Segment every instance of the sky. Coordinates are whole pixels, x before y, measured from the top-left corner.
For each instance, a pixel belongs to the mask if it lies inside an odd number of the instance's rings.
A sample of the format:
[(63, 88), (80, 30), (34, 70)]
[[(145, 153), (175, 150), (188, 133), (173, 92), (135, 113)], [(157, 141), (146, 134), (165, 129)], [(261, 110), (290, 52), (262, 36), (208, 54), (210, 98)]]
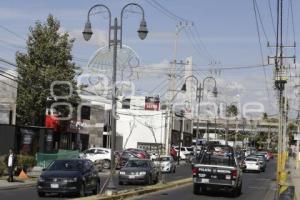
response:
[[(273, 24), (276, 20), (276, 0), (256, 0), (257, 4), (258, 28), (256, 24), (253, 0), (141, 0), (137, 1), (119, 0), (90, 0), (86, 1), (72, 0), (28, 0), (24, 1), (18, 0), (2, 1), (0, 12), (0, 57), (15, 63), (15, 55), (16, 51), (26, 52), (26, 40), (28, 36), (30, 26), (34, 26), (36, 21), (44, 22), (49, 14), (53, 15), (61, 22), (61, 32), (67, 31), (75, 41), (72, 53), (74, 57), (74, 62), (83, 69), (87, 68), (88, 61), (94, 55), (96, 50), (108, 44), (108, 19), (101, 14), (90, 16), (94, 34), (89, 42), (84, 41), (81, 33), (84, 27), (88, 11), (94, 4), (103, 4), (110, 8), (113, 17), (120, 19), (120, 12), (123, 6), (132, 2), (138, 3), (144, 8), (149, 34), (145, 40), (140, 40), (136, 32), (139, 26), (141, 15), (137, 13), (126, 13), (123, 20), (123, 44), (129, 46), (136, 54), (139, 59), (140, 70), (134, 82), (138, 94), (152, 95), (157, 94), (163, 95), (167, 89), (168, 83), (168, 75), (170, 71), (170, 62), (175, 59), (174, 53), (176, 26), (180, 21), (186, 20), (190, 23), (178, 33), (176, 61), (184, 60), (191, 55), (193, 59), (193, 74), (201, 80), (208, 76), (214, 76), (217, 80), (220, 94), (218, 98), (230, 102), (235, 101), (237, 96), (242, 102), (253, 101), (261, 102), (270, 115), (277, 113), (276, 94), (274, 90), (273, 75), (274, 65), (261, 67), (262, 63), (267, 64), (269, 56), (274, 56), (274, 48), (268, 48), (266, 43), (275, 44), (275, 36)], [(295, 0), (286, 0), (284, 7), (284, 39), (285, 45), (292, 45), (294, 41), (292, 23), (292, 18), (295, 26), (295, 41), (299, 40), (300, 13), (295, 11), (300, 10), (300, 2)], [(178, 90), (184, 81), (181, 75), (183, 66), (177, 65), (177, 84)], [(296, 101), (292, 91), (297, 80), (291, 77), (289, 87), (290, 101)], [(294, 56), (294, 48), (290, 48), (285, 51), (286, 55)], [(261, 38), (262, 56), (260, 52), (258, 30)], [(294, 74), (293, 64), (289, 73)], [(293, 19), (291, 14), (293, 9)]]

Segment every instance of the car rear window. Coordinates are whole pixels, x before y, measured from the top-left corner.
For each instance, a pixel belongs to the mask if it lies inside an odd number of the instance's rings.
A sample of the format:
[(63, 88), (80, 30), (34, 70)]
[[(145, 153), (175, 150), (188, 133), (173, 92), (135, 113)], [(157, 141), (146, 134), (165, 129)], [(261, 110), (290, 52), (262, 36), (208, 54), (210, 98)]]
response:
[(47, 170), (54, 171), (82, 171), (83, 167), (83, 161), (77, 160), (56, 160), (52, 162), (47, 169)]
[(203, 158), (201, 162), (201, 164), (213, 165), (230, 166), (235, 166), (235, 162), (233, 157), (231, 156), (222, 156), (206, 154)]
[(147, 161), (143, 160), (129, 160), (126, 165), (125, 167), (129, 167), (140, 168), (144, 168), (148, 167), (148, 165)]
[(245, 161), (255, 161), (256, 163), (257, 159), (255, 158), (246, 158)]

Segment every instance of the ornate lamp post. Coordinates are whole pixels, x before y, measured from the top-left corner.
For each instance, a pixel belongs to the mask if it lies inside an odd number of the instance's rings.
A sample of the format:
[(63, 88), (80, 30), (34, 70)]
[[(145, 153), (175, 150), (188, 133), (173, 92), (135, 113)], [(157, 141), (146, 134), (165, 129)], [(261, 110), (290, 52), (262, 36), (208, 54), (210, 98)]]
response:
[[(124, 10), (130, 6), (132, 6), (140, 9), (142, 13), (142, 17), (138, 31), (138, 35), (141, 40), (145, 39), (148, 33), (147, 26), (145, 19), (144, 10), (139, 4), (133, 3), (129, 3), (122, 8), (120, 18), (121, 22), (119, 26), (117, 17), (114, 18), (114, 25), (111, 24), (111, 13), (109, 8), (105, 5), (99, 4), (92, 6), (88, 12), (87, 19), (83, 33), (83, 38), (87, 41), (90, 39), (93, 33), (92, 30), (92, 26), (90, 20), (91, 11), (98, 9), (102, 9), (97, 13), (102, 13), (107, 12), (109, 21), (109, 33), (108, 44), (109, 48), (113, 47), (113, 63), (112, 86), (112, 117), (111, 122), (112, 120), (111, 141), (111, 164), (110, 181), (108, 187), (108, 189), (114, 190), (116, 188), (113, 182), (112, 177), (115, 172), (115, 158), (114, 154), (116, 147), (116, 89), (116, 77), (117, 55), (117, 48), (119, 43), (121, 49), (122, 47), (122, 36), (123, 16)], [(118, 31), (120, 31), (119, 40), (118, 37)], [(111, 38), (111, 32), (113, 32), (113, 38)]]
[[(203, 96), (202, 91), (204, 91), (205, 87), (205, 80), (206, 82), (209, 78), (210, 79), (214, 81), (214, 85), (212, 93), (214, 94), (214, 97), (217, 97), (218, 92), (217, 89), (217, 85), (216, 81), (214, 77), (208, 77), (204, 78), (202, 83), (203, 87), (201, 85), (199, 82), (197, 77), (193, 75), (189, 76), (187, 76), (181, 90), (184, 91), (186, 91), (186, 82), (188, 78), (194, 78), (196, 81), (197, 88), (196, 89), (197, 93), (196, 94), (196, 99), (198, 103), (197, 124), (196, 141), (196, 150), (197, 148), (197, 143), (199, 135), (199, 131), (200, 113), (200, 106), (201, 98), (203, 101)], [(207, 142), (209, 139), (209, 135), (207, 132)]]

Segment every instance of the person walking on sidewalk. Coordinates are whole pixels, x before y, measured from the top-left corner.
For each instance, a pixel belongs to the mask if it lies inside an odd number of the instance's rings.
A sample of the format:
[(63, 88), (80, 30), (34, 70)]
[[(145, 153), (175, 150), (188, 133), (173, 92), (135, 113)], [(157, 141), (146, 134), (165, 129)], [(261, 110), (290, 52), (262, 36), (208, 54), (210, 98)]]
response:
[(9, 176), (7, 180), (9, 181), (7, 182), (13, 182), (13, 177), (14, 167), (15, 167), (17, 162), (17, 158), (13, 151), (14, 150), (10, 148), (9, 150), (9, 154), (7, 155), (6, 160), (5, 158), (7, 164), (8, 170), (8, 174)]

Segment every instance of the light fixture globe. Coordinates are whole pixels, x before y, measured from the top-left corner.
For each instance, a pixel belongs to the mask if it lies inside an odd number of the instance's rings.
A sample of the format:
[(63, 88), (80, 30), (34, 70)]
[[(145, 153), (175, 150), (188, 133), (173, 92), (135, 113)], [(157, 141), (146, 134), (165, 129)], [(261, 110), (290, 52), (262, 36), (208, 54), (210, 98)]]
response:
[(185, 82), (182, 86), (181, 91), (186, 92), (187, 88), (186, 90), (186, 84)]
[(148, 33), (147, 24), (145, 20), (143, 18), (142, 21), (141, 21), (139, 30), (137, 31), (138, 33), (139, 38), (142, 40), (144, 40), (146, 37)]
[(83, 33), (82, 31), (83, 36), (86, 41), (90, 40), (91, 37), (93, 33), (92, 30), (91, 24), (88, 20), (85, 24), (85, 27)]

